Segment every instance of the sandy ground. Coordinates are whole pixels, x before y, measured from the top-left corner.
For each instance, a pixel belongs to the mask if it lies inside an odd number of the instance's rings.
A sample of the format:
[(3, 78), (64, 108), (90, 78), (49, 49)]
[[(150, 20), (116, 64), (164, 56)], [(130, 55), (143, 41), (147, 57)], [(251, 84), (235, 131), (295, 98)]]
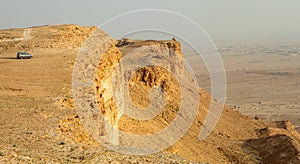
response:
[[(69, 50), (41, 49), (36, 49), (32, 52), (34, 55), (33, 59), (16, 59), (16, 49), (11, 49), (6, 51), (2, 51), (0, 55), (0, 122), (0, 163), (98, 163), (137, 163), (142, 160), (145, 163), (171, 163), (183, 161), (187, 161), (175, 155), (161, 152), (156, 154), (141, 156), (135, 156), (125, 155), (108, 150), (108, 149), (93, 143), (95, 146), (90, 145), (88, 138), (81, 140), (76, 140), (77, 137), (87, 137), (78, 129), (76, 115), (76, 111), (62, 101), (70, 98), (71, 94), (72, 68), (78, 52)], [(65, 135), (58, 133), (63, 130)]]
[(48, 54), (37, 52), (36, 51), (33, 60), (19, 60), (15, 58), (15, 50), (11, 50), (6, 52), (2, 52), (0, 58), (0, 77), (1, 81), (0, 88), (0, 105), (1, 111), (0, 115), (1, 135), (0, 140), (1, 144), (1, 148), (4, 154), (15, 154), (16, 158), (20, 154), (27, 154), (34, 158), (36, 158), (31, 154), (38, 154), (33, 150), (39, 150), (41, 156), (48, 156), (49, 159), (53, 158), (50, 152), (54, 150), (47, 150), (47, 145), (52, 148), (61, 149), (54, 144), (53, 143), (61, 141), (52, 141), (47, 136), (57, 125), (60, 119), (73, 114), (68, 110), (64, 110), (53, 104), (61, 99), (61, 95), (69, 94), (67, 92), (63, 93), (65, 88), (69, 88), (67, 81), (70, 81), (70, 77), (64, 75), (71, 73), (69, 69), (70, 65), (69, 60), (67, 60), (67, 56), (61, 54), (59, 55), (53, 51), (48, 51)]
[[(221, 53), (225, 68), (227, 81), (227, 97), (226, 104), (244, 114), (270, 121), (285, 120), (290, 120), (295, 125), (297, 130), (300, 131), (300, 101), (300, 55), (261, 54), (241, 54), (234, 52)], [(210, 90), (210, 82), (208, 74), (204, 71), (202, 75), (199, 78), (201, 82), (201, 86), (208, 91)]]

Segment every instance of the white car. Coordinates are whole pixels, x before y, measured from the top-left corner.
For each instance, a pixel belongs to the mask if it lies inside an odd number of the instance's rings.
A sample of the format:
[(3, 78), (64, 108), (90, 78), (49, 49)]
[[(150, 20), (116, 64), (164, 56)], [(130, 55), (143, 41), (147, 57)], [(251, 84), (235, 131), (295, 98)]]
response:
[(17, 54), (17, 58), (20, 59), (30, 59), (34, 56), (33, 55), (26, 52), (18, 52)]

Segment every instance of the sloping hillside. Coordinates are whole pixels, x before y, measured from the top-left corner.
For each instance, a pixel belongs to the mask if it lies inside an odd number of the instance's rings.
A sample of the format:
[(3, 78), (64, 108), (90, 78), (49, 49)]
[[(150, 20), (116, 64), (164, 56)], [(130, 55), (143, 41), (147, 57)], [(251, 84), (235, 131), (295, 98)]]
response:
[[(186, 135), (173, 146), (167, 149), (166, 151), (174, 153), (180, 156), (193, 161), (206, 161), (216, 163), (224, 162), (243, 163), (254, 163), (261, 162), (270, 163), (269, 155), (273, 157), (280, 156), (277, 161), (285, 162), (298, 160), (298, 151), (291, 157), (280, 154), (289, 154), (289, 151), (279, 146), (275, 147), (271, 142), (275, 142), (282, 144), (281, 138), (276, 137), (279, 133), (288, 139), (286, 140), (293, 140), (297, 143), (299, 139), (299, 135), (294, 129), (292, 125), (288, 122), (278, 122), (278, 124), (288, 124), (289, 129), (281, 126), (272, 126), (273, 132), (262, 136), (260, 132), (267, 128), (271, 128), (272, 124), (265, 123), (256, 119), (247, 117), (240, 114), (232, 109), (226, 107), (218, 124), (210, 136), (203, 141), (198, 141), (198, 134), (202, 126), (208, 110), (211, 98), (206, 92), (200, 89), (199, 95), (201, 95), (198, 115), (192, 126)], [(150, 102), (148, 92), (155, 86), (161, 86), (166, 95), (167, 99), (166, 107), (159, 116), (151, 120), (143, 121), (134, 120), (125, 116), (120, 117), (119, 128), (124, 131), (135, 134), (152, 134), (162, 129), (172, 122), (177, 113), (180, 100), (180, 91), (176, 83), (176, 79), (173, 79), (170, 74), (159, 67), (145, 67), (132, 74), (129, 85), (130, 97), (134, 104), (141, 107), (147, 107)], [(133, 50), (146, 46), (153, 46), (157, 48), (151, 49), (152, 53), (163, 54), (158, 47), (167, 47), (170, 51), (175, 52), (178, 57), (182, 57), (180, 49), (180, 43), (174, 40), (166, 41), (138, 41), (125, 39), (120, 41), (117, 45), (120, 52), (113, 54), (107, 54), (110, 59), (116, 57), (115, 62), (100, 62), (103, 63), (110, 63), (110, 65), (104, 65), (100, 64), (98, 76), (103, 76), (103, 67), (107, 70), (113, 70), (120, 58), (127, 55), (131, 55)], [(112, 97), (105, 98), (103, 95), (114, 95), (111, 93), (105, 93), (104, 88), (99, 87), (102, 99), (107, 99), (110, 105), (115, 103)], [(109, 74), (102, 79), (98, 77), (98, 86), (108, 86), (108, 84), (101, 84), (101, 81), (106, 82), (106, 78), (113, 76)], [(114, 109), (113, 111), (117, 111), (115, 105), (111, 106), (105, 109), (105, 101), (101, 100), (99, 104), (104, 104), (103, 110)], [(257, 142), (265, 142), (263, 153), (259, 150)], [(296, 145), (287, 143), (288, 147), (293, 147), (294, 151), (298, 149)], [(112, 116), (108, 114), (108, 117), (115, 117), (116, 113)], [(266, 138), (274, 138), (270, 142)], [(145, 52), (150, 56), (153, 54)], [(276, 148), (278, 151), (271, 151)], [(252, 142), (254, 139), (256, 142)]]

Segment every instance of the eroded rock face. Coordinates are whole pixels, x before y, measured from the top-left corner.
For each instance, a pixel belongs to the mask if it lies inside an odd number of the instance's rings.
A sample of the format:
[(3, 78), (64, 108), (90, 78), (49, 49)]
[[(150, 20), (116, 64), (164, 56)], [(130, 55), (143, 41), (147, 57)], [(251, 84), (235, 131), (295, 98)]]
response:
[[(95, 81), (96, 98), (101, 111), (113, 126), (117, 126), (124, 131), (139, 134), (145, 134), (156, 131), (162, 128), (162, 126), (151, 126), (155, 124), (161, 124), (158, 122), (171, 122), (179, 109), (181, 96), (179, 85), (177, 80), (174, 74), (182, 75), (184, 73), (182, 56), (179, 42), (173, 41), (134, 41), (126, 39), (118, 42), (117, 46), (112, 45), (101, 58), (96, 74)], [(124, 115), (118, 109), (116, 99), (114, 96), (115, 87), (113, 86), (116, 82), (113, 81), (114, 73), (118, 72), (122, 72), (119, 81), (123, 80), (128, 81), (128, 88), (130, 99), (134, 105), (142, 109), (148, 107), (151, 103), (149, 94), (153, 88), (158, 87), (163, 95), (166, 102), (165, 107), (157, 118), (150, 121), (138, 121)], [(133, 124), (151, 128), (147, 129), (143, 128), (144, 133), (136, 127), (134, 128), (129, 128), (123, 125), (128, 125), (128, 121)], [(159, 64), (154, 60), (165, 58), (165, 62)], [(132, 66), (133, 69), (125, 69), (126, 66)], [(138, 65), (148, 62), (144, 67)], [(101, 134), (105, 135), (109, 129), (107, 129)], [(138, 61), (138, 63), (131, 63), (131, 61)], [(117, 84), (117, 87), (121, 86), (123, 84)], [(152, 103), (155, 104), (154, 99)], [(123, 88), (118, 88), (122, 90)]]
[(113, 44), (105, 53), (100, 61), (97, 71), (95, 79), (96, 96), (97, 102), (103, 115), (104, 115), (108, 118), (109, 118), (111, 124), (114, 125), (116, 124), (118, 112), (117, 111), (116, 106), (113, 95), (112, 79), (114, 71), (114, 69), (119, 63), (121, 57), (121, 53)]
[[(102, 58), (98, 68), (95, 83), (96, 96), (102, 113), (108, 118), (111, 124), (115, 126), (120, 130), (127, 133), (140, 135), (151, 134), (158, 132), (168, 126), (169, 123), (173, 121), (176, 116), (180, 106), (180, 101), (182, 97), (181, 89), (176, 78), (177, 74), (187, 78), (191, 78), (184, 70), (184, 64), (182, 60), (182, 55), (179, 42), (173, 40), (169, 41), (155, 41), (151, 40), (145, 41), (133, 40), (125, 39), (118, 42), (116, 46), (112, 45), (106, 52)], [(299, 162), (299, 150), (297, 138), (299, 138), (299, 134), (295, 131), (292, 125), (288, 122), (279, 122), (267, 125), (257, 120), (246, 117), (226, 107), (225, 112), (221, 118), (219, 124), (205, 141), (201, 141), (197, 140), (197, 133), (202, 128), (203, 122), (208, 110), (211, 97), (204, 91), (200, 89), (201, 101), (199, 108), (199, 113), (191, 129), (179, 142), (167, 150), (189, 159), (197, 161), (226, 162), (247, 162), (251, 163), (262, 162), (266, 163), (275, 162), (274, 158), (283, 161)], [(113, 85), (115, 83), (113, 77), (116, 71), (123, 71), (128, 64), (131, 69), (120, 76), (120, 80), (123, 78), (128, 81), (128, 89), (130, 101), (141, 110), (149, 108), (153, 102), (149, 93), (155, 88), (160, 88), (159, 92), (163, 95), (161, 98), (165, 99), (164, 107), (159, 115), (153, 119), (143, 121), (134, 119), (118, 111), (118, 107), (114, 93), (115, 89)], [(118, 137), (116, 144), (126, 144), (126, 140)], [(164, 63), (157, 63), (158, 59), (166, 59)], [(195, 155), (182, 150), (186, 148)], [(147, 63), (144, 67), (140, 67), (142, 63)], [(109, 129), (105, 129), (103, 135), (105, 135)], [(165, 67), (159, 66), (160, 64)], [(142, 47), (147, 46), (147, 48)], [(225, 141), (230, 140), (230, 142)]]

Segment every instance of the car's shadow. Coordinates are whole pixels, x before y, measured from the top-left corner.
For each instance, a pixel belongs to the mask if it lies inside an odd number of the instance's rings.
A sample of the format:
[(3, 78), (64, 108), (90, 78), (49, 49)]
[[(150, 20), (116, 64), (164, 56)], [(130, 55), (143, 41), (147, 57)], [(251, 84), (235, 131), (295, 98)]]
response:
[(0, 57), (0, 59), (12, 59), (10, 60), (17, 59), (18, 61), (18, 58), (14, 57)]

